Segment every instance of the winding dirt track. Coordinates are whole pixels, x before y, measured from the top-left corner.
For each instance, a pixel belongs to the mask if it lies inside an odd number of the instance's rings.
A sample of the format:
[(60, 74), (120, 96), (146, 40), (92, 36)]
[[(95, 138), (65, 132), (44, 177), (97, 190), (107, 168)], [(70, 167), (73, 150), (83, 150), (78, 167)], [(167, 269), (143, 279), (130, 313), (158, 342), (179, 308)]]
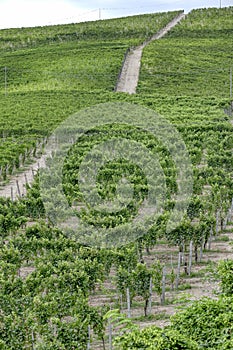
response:
[(122, 70), (121, 74), (118, 81), (116, 89), (117, 92), (125, 92), (131, 94), (136, 93), (136, 89), (138, 84), (140, 68), (142, 53), (143, 49), (151, 42), (159, 39), (163, 37), (170, 30), (175, 26), (186, 16), (182, 13), (177, 16), (162, 29), (148, 40), (141, 45), (132, 50), (130, 50), (126, 57)]

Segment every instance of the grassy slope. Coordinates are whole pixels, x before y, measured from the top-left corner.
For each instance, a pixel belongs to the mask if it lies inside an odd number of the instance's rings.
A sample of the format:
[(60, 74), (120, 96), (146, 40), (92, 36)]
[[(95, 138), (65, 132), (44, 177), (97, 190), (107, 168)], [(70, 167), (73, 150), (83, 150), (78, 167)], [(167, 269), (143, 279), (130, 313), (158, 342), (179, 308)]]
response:
[[(58, 26), (4, 30), (0, 31), (0, 68), (1, 72), (0, 91), (0, 134), (2, 138), (1, 147), (0, 165), (11, 163), (18, 152), (22, 153), (27, 148), (31, 148), (37, 139), (51, 130), (62, 120), (83, 107), (107, 101), (112, 97), (108, 96), (114, 89), (121, 66), (124, 55), (128, 47), (141, 43), (165, 25), (178, 13), (176, 12), (158, 14), (144, 15), (119, 19)], [(4, 67), (7, 67), (7, 97), (5, 93)]]
[(224, 109), (229, 103), (229, 71), (232, 64), (232, 21), (233, 7), (219, 9), (202, 9), (193, 11), (177, 26), (172, 29), (164, 39), (153, 42), (144, 49), (137, 97), (147, 106), (166, 116), (169, 120), (177, 126), (186, 142), (187, 147), (191, 153), (194, 164), (199, 164), (204, 149), (210, 159), (217, 154), (223, 158), (216, 167), (216, 171), (225, 167), (227, 150), (231, 143), (226, 141), (223, 147), (224, 140), (231, 139), (232, 128), (229, 122), (229, 117), (224, 113)]
[[(84, 107), (107, 101), (125, 100), (145, 105), (164, 115), (180, 129), (191, 151), (195, 165), (199, 162), (203, 149), (216, 149), (222, 138), (222, 129), (228, 137), (231, 132), (229, 125), (225, 122), (228, 118), (223, 112), (223, 106), (227, 104), (227, 96), (228, 86), (224, 79), (225, 70), (218, 76), (219, 84), (210, 84), (208, 79), (214, 75), (208, 71), (215, 70), (221, 57), (225, 68), (231, 58), (230, 52), (231, 46), (231, 20), (232, 8), (219, 10), (213, 9), (192, 11), (182, 23), (173, 29), (166, 38), (152, 43), (144, 50), (140, 81), (137, 95), (115, 94), (113, 90), (125, 51), (131, 45), (141, 42), (169, 21), (176, 13), (146, 15), (126, 18), (70, 25), (6, 30), (0, 32), (0, 46), (2, 50), (0, 58), (0, 66), (7, 66), (8, 96), (4, 96), (4, 88), (0, 96), (0, 131), (2, 135), (0, 164), (12, 163), (18, 152), (23, 153), (26, 148), (31, 148), (37, 139), (44, 136), (66, 117)], [(202, 68), (203, 51), (206, 55), (206, 64), (209, 70)], [(221, 100), (215, 90), (219, 88), (226, 95)], [(217, 44), (222, 42), (225, 50), (220, 52)], [(214, 132), (215, 137), (210, 144), (210, 137)], [(198, 67), (201, 74), (193, 74)], [(166, 72), (169, 66), (173, 74)], [(215, 49), (215, 57), (210, 55)], [(219, 128), (215, 123), (223, 123)], [(189, 74), (182, 74), (183, 70)], [(195, 147), (198, 143), (199, 151)]]
[[(139, 44), (163, 27), (174, 17), (176, 12), (159, 14), (135, 16), (133, 20), (129, 17), (117, 20), (110, 20), (60, 26), (35, 28), (18, 30), (4, 30), (0, 32), (0, 47), (2, 51), (0, 57), (0, 67), (7, 66), (8, 74), (8, 88), (9, 92), (56, 90), (102, 90), (113, 91), (125, 52), (128, 47)], [(2, 80), (2, 89), (4, 85)]]
[(221, 98), (229, 98), (229, 72), (232, 65), (232, 46), (233, 42), (232, 35), (233, 30), (232, 25), (233, 7), (219, 9), (208, 9), (194, 10), (162, 40), (151, 43), (144, 51), (142, 62), (140, 81), (138, 92), (142, 93), (147, 93), (153, 91), (162, 94), (197, 96), (213, 96)]

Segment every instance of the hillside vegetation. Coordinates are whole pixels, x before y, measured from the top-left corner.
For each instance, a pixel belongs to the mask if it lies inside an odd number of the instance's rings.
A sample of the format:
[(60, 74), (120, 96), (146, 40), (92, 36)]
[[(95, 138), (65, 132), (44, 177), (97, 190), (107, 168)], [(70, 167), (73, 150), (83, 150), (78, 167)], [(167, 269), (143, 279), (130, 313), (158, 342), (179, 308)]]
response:
[(64, 119), (81, 108), (101, 102), (109, 101), (109, 93), (114, 90), (117, 79), (126, 50), (131, 46), (142, 42), (169, 22), (178, 12), (167, 13), (137, 16), (132, 21), (131, 17), (121, 19), (60, 26), (2, 30), (0, 32), (0, 68), (1, 72), (0, 85), (0, 134), (3, 141), (1, 145), (0, 166), (4, 175), (7, 167), (7, 172), (11, 173), (13, 166), (19, 163), (18, 157), (26, 158), (31, 149), (36, 148), (36, 143)]
[[(173, 12), (78, 24), (4, 30), (0, 31), (0, 66), (1, 70), (0, 93), (0, 179), (2, 188), (12, 175), (21, 170), (40, 153), (52, 131), (66, 118), (82, 109), (88, 114), (88, 108), (107, 102), (116, 102), (112, 110), (115, 118), (117, 102), (129, 102), (132, 109), (146, 107), (162, 115), (179, 133), (189, 153), (193, 175), (193, 190), (186, 214), (175, 230), (167, 233), (166, 226), (177, 199), (180, 185), (179, 170), (167, 146), (147, 131), (122, 122), (96, 126), (84, 132), (78, 143), (73, 145), (63, 165), (62, 174), (62, 186), (69, 206), (76, 205), (80, 207), (77, 214), (85, 223), (96, 229), (119, 227), (120, 238), (126, 235), (123, 224), (132, 223), (149, 191), (148, 179), (140, 166), (119, 157), (101, 167), (96, 179), (99, 196), (108, 202), (119, 196), (115, 188), (123, 176), (133, 187), (133, 196), (128, 205), (116, 214), (83, 207), (85, 200), (78, 181), (80, 165), (88, 152), (109, 139), (125, 139), (135, 141), (159, 159), (166, 185), (164, 205), (156, 222), (151, 222), (149, 229), (142, 222), (138, 229), (142, 234), (135, 241), (123, 246), (104, 249), (82, 245), (57, 228), (45, 208), (41, 198), (39, 176), (35, 177), (34, 184), (27, 186), (27, 195), (14, 201), (0, 197), (0, 349), (11, 350), (35, 349), (39, 350), (60, 349), (106, 349), (107, 335), (115, 321), (117, 329), (122, 328), (120, 334), (113, 334), (116, 349), (187, 349), (208, 349), (231, 350), (232, 344), (232, 261), (223, 262), (212, 270), (216, 279), (221, 282), (222, 297), (198, 301), (171, 318), (171, 325), (163, 329), (155, 327), (140, 330), (133, 321), (111, 308), (121, 308), (127, 300), (132, 309), (138, 302), (144, 312), (143, 321), (147, 320), (151, 294), (165, 303), (165, 291), (179, 292), (179, 269), (171, 262), (170, 247), (174, 248), (184, 269), (182, 257), (190, 255), (189, 277), (192, 278), (191, 265), (200, 263), (206, 247), (226, 226), (232, 215), (233, 182), (232, 177), (233, 168), (232, 153), (233, 143), (231, 117), (223, 111), (230, 106), (229, 89), (229, 71), (232, 64), (232, 21), (233, 7), (221, 9), (203, 9), (193, 11), (164, 38), (149, 44), (144, 50), (138, 90), (135, 95), (113, 92), (127, 48), (140, 44), (178, 15)], [(52, 171), (52, 180), (46, 196), (56, 198), (58, 173)], [(166, 243), (167, 250), (155, 255), (153, 250), (160, 240)], [(166, 135), (177, 146), (174, 135)], [(60, 203), (59, 201), (50, 208), (52, 213)], [(97, 149), (95, 155), (97, 160), (101, 152)], [(179, 198), (178, 205), (182, 205), (183, 198)], [(91, 166), (86, 159), (86, 170)], [(90, 344), (94, 338), (99, 343)], [(152, 322), (157, 315), (151, 314)], [(141, 153), (134, 153), (136, 159)], [(97, 306), (91, 302), (95, 298)], [(142, 120), (146, 117), (141, 113)]]
[(219, 9), (204, 9), (192, 11), (180, 25), (173, 28), (163, 40), (153, 42), (145, 48), (143, 55), (140, 82), (138, 89), (138, 93), (146, 93), (155, 90), (161, 94), (177, 96), (181, 95), (210, 97), (228, 98), (230, 93), (230, 69), (232, 66), (232, 27), (233, 7)]

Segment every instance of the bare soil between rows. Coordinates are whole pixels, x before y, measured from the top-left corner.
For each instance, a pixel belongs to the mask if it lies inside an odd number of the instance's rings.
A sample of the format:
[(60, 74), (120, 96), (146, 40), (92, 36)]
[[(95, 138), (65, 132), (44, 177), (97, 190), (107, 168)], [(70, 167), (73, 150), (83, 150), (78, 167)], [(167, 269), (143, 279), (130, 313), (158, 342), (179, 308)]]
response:
[[(159, 297), (154, 291), (152, 297), (152, 309), (150, 317), (144, 317), (144, 305), (141, 298), (135, 298), (133, 304), (131, 311), (131, 316), (134, 322), (142, 328), (152, 325), (163, 327), (169, 325), (170, 321), (170, 317), (181, 309), (187, 306), (195, 300), (199, 300), (204, 297), (217, 298), (220, 291), (219, 283), (213, 271), (219, 261), (225, 259), (233, 259), (233, 237), (232, 226), (227, 226), (227, 230), (215, 237), (211, 245), (211, 250), (204, 251), (202, 261), (197, 263), (193, 262), (191, 274), (190, 277), (184, 273), (184, 268), (182, 265), (180, 282), (178, 290), (171, 290), (171, 284), (167, 276), (166, 286), (167, 288), (165, 305), (161, 305)], [(89, 301), (90, 305), (95, 306), (99, 306), (110, 305), (111, 309), (119, 308), (119, 298), (114, 281), (115, 272), (112, 269), (110, 277), (96, 292), (90, 296)], [(175, 273), (177, 268), (176, 264), (178, 260), (178, 249), (167, 244), (159, 244), (152, 250), (150, 256), (144, 253), (143, 258), (147, 265), (150, 266), (156, 258), (169, 267), (170, 261), (172, 257)], [(99, 350), (103, 348), (99, 341), (94, 340), (91, 346), (91, 349)], [(126, 302), (121, 312), (127, 314)], [(109, 335), (106, 332), (106, 337)]]

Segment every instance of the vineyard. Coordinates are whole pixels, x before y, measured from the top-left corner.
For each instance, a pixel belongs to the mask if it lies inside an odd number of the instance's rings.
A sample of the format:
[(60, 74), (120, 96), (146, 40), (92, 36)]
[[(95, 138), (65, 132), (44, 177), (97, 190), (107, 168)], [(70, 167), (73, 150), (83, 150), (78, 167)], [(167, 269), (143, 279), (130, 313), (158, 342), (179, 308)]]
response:
[[(30, 154), (34, 154), (39, 147), (38, 143), (43, 143), (43, 139), (64, 119), (81, 108), (103, 102), (111, 99), (110, 92), (114, 90), (115, 85), (126, 50), (131, 46), (142, 42), (166, 24), (177, 14), (169, 13), (139, 16), (132, 24), (130, 18), (118, 21), (114, 20), (67, 26), (60, 26), (29, 29), (23, 29), (19, 32), (13, 29), (1, 31), (0, 42), (1, 51), (0, 60), (1, 77), (0, 86), (1, 113), (0, 122), (0, 135), (4, 141), (1, 146), (0, 168), (1, 167), (0, 179), (6, 180), (6, 174), (11, 174), (14, 167), (18, 168)], [(142, 26), (144, 30), (138, 30)]]
[[(179, 12), (160, 13), (85, 23), (43, 27), (0, 30), (0, 151), (0, 193), (33, 163), (38, 162), (55, 137), (55, 144), (64, 139), (63, 149), (70, 148), (65, 157), (61, 159), (62, 148), (52, 153), (47, 161), (48, 173), (41, 171), (34, 175), (33, 183), (26, 182), (24, 196), (19, 190), (17, 198), (0, 197), (0, 349), (14, 350), (33, 349), (40, 350), (59, 349), (160, 349), (202, 349), (231, 350), (233, 346), (232, 325), (233, 271), (232, 248), (233, 194), (232, 79), (232, 28), (233, 7), (218, 9), (193, 10), (163, 38), (149, 43), (143, 51), (137, 94), (114, 92), (125, 56), (134, 47), (142, 44), (167, 25)], [(59, 220), (66, 216), (63, 204), (64, 197), (82, 225), (67, 232), (59, 226)], [(94, 159), (100, 162), (93, 197), (89, 194), (90, 188), (88, 176), (95, 176)], [(151, 169), (155, 155), (159, 162), (155, 180)], [(154, 216), (144, 217), (143, 208), (147, 215), (151, 206), (160, 207)], [(101, 165), (102, 159), (113, 147), (115, 156)], [(110, 202), (118, 203), (120, 210), (110, 212)], [(74, 132), (81, 133), (77, 143), (73, 138)], [(169, 224), (177, 219), (178, 223), (168, 231)], [(62, 175), (56, 165), (62, 160)], [(79, 117), (79, 123), (75, 126), (75, 119), (72, 115)], [(103, 116), (107, 116), (107, 123), (101, 123)], [(182, 166), (184, 156), (189, 158)], [(103, 210), (97, 209), (101, 201)], [(102, 144), (111, 146), (101, 149)], [(156, 136), (151, 131), (159, 130)]]

